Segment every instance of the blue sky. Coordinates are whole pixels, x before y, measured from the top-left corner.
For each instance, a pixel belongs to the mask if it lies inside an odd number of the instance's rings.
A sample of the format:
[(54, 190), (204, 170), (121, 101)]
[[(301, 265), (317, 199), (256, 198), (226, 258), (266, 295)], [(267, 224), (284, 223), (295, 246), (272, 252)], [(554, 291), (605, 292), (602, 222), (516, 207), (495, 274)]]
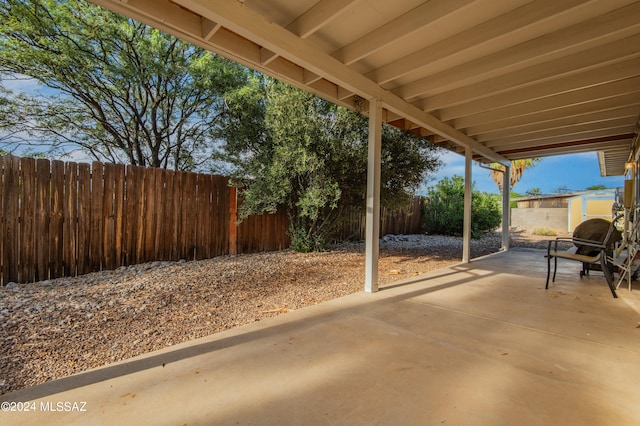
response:
[[(512, 190), (522, 194), (533, 188), (539, 188), (542, 193), (555, 193), (558, 188), (565, 187), (572, 191), (579, 191), (595, 185), (604, 185), (608, 188), (623, 187), (624, 177), (601, 177), (597, 156), (596, 152), (547, 157), (542, 158), (534, 167), (526, 170), (521, 179)], [(441, 156), (445, 164), (436, 174), (431, 181), (427, 182), (427, 186), (432, 186), (441, 179), (455, 175), (464, 176), (464, 156), (448, 152)], [(477, 190), (492, 193), (499, 193), (498, 188), (489, 175), (489, 171), (480, 167), (475, 162), (472, 171), (472, 179)]]

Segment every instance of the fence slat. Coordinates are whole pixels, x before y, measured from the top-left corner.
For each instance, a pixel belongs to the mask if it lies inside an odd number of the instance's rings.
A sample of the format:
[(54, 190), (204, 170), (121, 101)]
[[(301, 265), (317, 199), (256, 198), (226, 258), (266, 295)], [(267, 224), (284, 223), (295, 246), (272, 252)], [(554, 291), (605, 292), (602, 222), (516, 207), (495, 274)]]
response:
[(115, 165), (111, 164), (104, 164), (103, 181), (102, 217), (104, 222), (102, 237), (103, 263), (103, 268), (109, 270), (115, 269), (115, 215), (114, 208), (115, 186)]
[(208, 257), (208, 236), (210, 233), (210, 229), (206, 228), (207, 218), (210, 217), (210, 210), (209, 198), (211, 191), (211, 182), (207, 175), (198, 174), (196, 175), (197, 183), (196, 206), (196, 227), (195, 232), (196, 244), (195, 256), (196, 260), (201, 260)]
[(85, 274), (91, 271), (91, 205), (91, 182), (92, 176), (91, 169), (89, 164), (82, 163), (78, 165), (78, 224), (77, 228), (78, 232), (77, 241), (77, 268), (78, 274)]
[(209, 223), (209, 228), (204, 228), (208, 238), (208, 257), (214, 257), (223, 254), (228, 254), (226, 250), (221, 253), (224, 244), (228, 250), (228, 242), (225, 245), (224, 223), (225, 214), (229, 209), (229, 204), (221, 204), (222, 190), (227, 189), (221, 187), (223, 183), (222, 179), (217, 176), (209, 176), (210, 181), (209, 204), (207, 223)]
[(64, 162), (54, 159), (51, 163), (51, 205), (50, 221), (49, 261), (49, 278), (57, 278), (64, 275), (64, 248), (63, 227), (64, 219), (63, 215), (64, 193)]
[(194, 238), (195, 250), (194, 257), (197, 261), (203, 259), (202, 253), (203, 249), (202, 245), (203, 241), (202, 229), (203, 217), (205, 213), (203, 210), (204, 206), (204, 193), (206, 184), (203, 177), (199, 174), (196, 174), (196, 183), (195, 206), (196, 206), (194, 218), (195, 222), (195, 229)]
[(78, 212), (78, 187), (77, 164), (72, 162), (66, 162), (65, 167), (64, 194), (65, 198), (63, 208), (63, 214), (64, 218), (63, 227), (64, 252), (63, 257), (64, 268), (63, 272), (64, 276), (72, 276), (77, 274), (77, 234)]
[(35, 282), (35, 243), (34, 220), (36, 177), (36, 161), (32, 158), (22, 158), (20, 162), (22, 189), (20, 209), (20, 230), (19, 245), (20, 247), (19, 256), (16, 260), (19, 264), (20, 273), (19, 282)]
[(123, 239), (125, 222), (124, 211), (124, 195), (125, 169), (124, 165), (116, 165), (115, 168), (114, 195), (114, 267), (117, 268), (123, 264)]
[(164, 184), (164, 178), (163, 169), (152, 169), (155, 179), (154, 192), (153, 196), (155, 209), (154, 214), (154, 248), (151, 260), (162, 260), (164, 257), (164, 252), (162, 244), (162, 223), (164, 208), (163, 198)]
[[(231, 202), (231, 196), (235, 196), (235, 192), (230, 192), (229, 177), (217, 176), (218, 183), (217, 186), (217, 206), (216, 208), (218, 212), (218, 234), (222, 237), (217, 239), (217, 248), (216, 252), (218, 255), (229, 254), (229, 244), (231, 229), (228, 225), (230, 223), (231, 211), (229, 207)], [(236, 200), (234, 197), (234, 203)]]
[(145, 170), (144, 177), (144, 212), (143, 219), (144, 235), (142, 255), (140, 261), (145, 262), (151, 259), (154, 251), (155, 235), (155, 204), (154, 195), (155, 175), (147, 170)]
[(206, 204), (207, 206), (203, 224), (204, 228), (200, 231), (204, 236), (204, 240), (205, 258), (209, 258), (217, 256), (217, 247), (219, 244), (218, 240), (222, 237), (217, 231), (220, 223), (218, 218), (219, 214), (217, 181), (215, 180), (215, 176), (205, 174), (208, 188), (206, 195)]
[(127, 166), (127, 185), (126, 189), (127, 203), (127, 223), (129, 235), (128, 241), (130, 245), (129, 248), (128, 264), (136, 264), (142, 262), (144, 251), (144, 233), (145, 231), (143, 214), (145, 210), (145, 182), (143, 173), (144, 169), (139, 166)]
[(35, 271), (35, 280), (38, 281), (47, 279), (49, 270), (49, 244), (51, 188), (51, 183), (50, 162), (45, 159), (38, 159), (36, 162), (36, 185), (35, 208), (35, 254), (36, 258)]
[(135, 218), (132, 211), (135, 207), (135, 203), (132, 202), (132, 198), (136, 191), (133, 190), (135, 183), (133, 179), (132, 165), (125, 166), (125, 171), (123, 199), (123, 219), (122, 254), (123, 264), (126, 265), (132, 264), (132, 253), (134, 253), (136, 224), (135, 223)]
[(178, 260), (175, 255), (172, 245), (173, 240), (174, 216), (173, 210), (174, 206), (173, 200), (176, 196), (174, 187), (175, 183), (175, 172), (168, 170), (163, 170), (163, 179), (165, 184), (162, 202), (164, 206), (162, 224), (162, 236), (164, 260)]
[[(220, 201), (221, 191), (220, 187), (222, 182), (217, 176), (210, 176), (209, 211), (208, 209), (209, 217), (208, 215), (209, 228), (204, 231), (208, 234), (208, 249), (209, 257), (214, 257), (220, 255), (220, 249), (223, 244), (224, 237), (222, 223), (224, 223), (224, 213), (229, 210), (229, 204), (221, 205), (221, 199)], [(224, 254), (228, 253), (226, 250)]]
[(4, 173), (4, 201), (3, 199), (5, 224), (4, 233), (4, 253), (3, 270), (4, 282), (7, 283), (12, 281), (19, 282), (18, 270), (19, 212), (19, 161), (17, 157), (5, 156)]
[(103, 205), (103, 196), (104, 190), (103, 173), (103, 164), (96, 162), (92, 162), (91, 185), (90, 222), (90, 257), (89, 259), (91, 271), (97, 271), (101, 270), (103, 263), (104, 216)]
[(191, 207), (195, 205), (196, 191), (196, 174), (187, 172), (184, 177), (184, 184), (183, 189), (185, 198), (184, 209), (182, 213), (182, 234), (183, 238), (182, 243), (182, 247), (184, 252), (182, 258), (189, 260), (194, 260), (195, 238), (195, 222), (196, 214), (195, 210)]
[(174, 260), (178, 260), (182, 258), (183, 254), (180, 248), (181, 246), (182, 224), (182, 212), (186, 205), (183, 202), (183, 181), (184, 173), (180, 172), (175, 172), (173, 179), (174, 196), (172, 201), (173, 223), (173, 227), (171, 237), (172, 254), (171, 255)]

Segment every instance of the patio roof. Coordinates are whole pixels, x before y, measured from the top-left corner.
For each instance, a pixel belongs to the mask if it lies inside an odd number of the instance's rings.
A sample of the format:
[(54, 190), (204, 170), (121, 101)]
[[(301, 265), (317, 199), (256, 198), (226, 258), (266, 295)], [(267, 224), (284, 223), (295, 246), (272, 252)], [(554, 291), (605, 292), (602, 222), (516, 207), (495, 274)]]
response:
[(383, 104), (383, 122), (432, 138), (435, 143), (462, 154), (470, 146), (475, 160), (491, 162), (592, 151), (599, 152), (602, 175), (622, 175), (637, 133), (640, 104), (640, 2), (629, 0), (427, 0), (212, 0), (92, 0), (98, 4), (151, 25), (337, 103), (369, 112), (368, 102), (375, 98)]

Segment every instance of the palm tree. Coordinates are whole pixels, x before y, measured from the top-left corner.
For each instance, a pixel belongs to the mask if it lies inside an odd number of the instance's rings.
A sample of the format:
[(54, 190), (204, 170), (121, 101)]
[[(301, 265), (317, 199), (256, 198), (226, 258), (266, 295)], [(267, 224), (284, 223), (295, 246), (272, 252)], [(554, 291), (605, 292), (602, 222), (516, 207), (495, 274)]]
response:
[[(515, 160), (511, 162), (510, 173), (510, 187), (512, 188), (520, 179), (526, 169), (535, 166), (536, 163), (540, 161), (539, 157), (531, 159)], [(503, 173), (497, 170), (505, 170), (504, 166), (498, 163), (492, 163), (490, 168), (495, 169), (490, 172), (491, 177), (497, 185), (501, 194), (503, 191)]]
[(526, 194), (530, 196), (531, 197), (536, 197), (541, 195), (542, 193), (540, 189), (540, 188), (535, 187), (537, 188), (532, 188), (526, 191)]

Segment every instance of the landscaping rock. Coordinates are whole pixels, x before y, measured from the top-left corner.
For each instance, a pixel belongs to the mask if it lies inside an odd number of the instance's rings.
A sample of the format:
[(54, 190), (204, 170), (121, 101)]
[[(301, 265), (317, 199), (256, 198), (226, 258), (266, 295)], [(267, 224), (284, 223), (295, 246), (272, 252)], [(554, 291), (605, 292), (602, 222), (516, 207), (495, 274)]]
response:
[[(155, 262), (75, 277), (21, 285), (10, 283), (0, 290), (0, 366), (0, 394), (52, 380), (190, 340), (322, 302), (362, 290), (364, 283), (364, 243), (344, 243), (320, 253), (297, 253), (287, 250), (276, 252), (220, 257), (199, 261)], [(462, 238), (422, 235), (388, 236), (381, 239), (380, 268), (380, 286), (459, 262), (462, 249)], [(501, 245), (500, 234), (491, 234), (480, 240), (472, 241), (472, 258), (497, 251)], [(531, 246), (546, 247), (546, 239), (533, 239), (533, 243), (523, 238)], [(520, 237), (516, 236), (513, 245), (517, 245)]]

